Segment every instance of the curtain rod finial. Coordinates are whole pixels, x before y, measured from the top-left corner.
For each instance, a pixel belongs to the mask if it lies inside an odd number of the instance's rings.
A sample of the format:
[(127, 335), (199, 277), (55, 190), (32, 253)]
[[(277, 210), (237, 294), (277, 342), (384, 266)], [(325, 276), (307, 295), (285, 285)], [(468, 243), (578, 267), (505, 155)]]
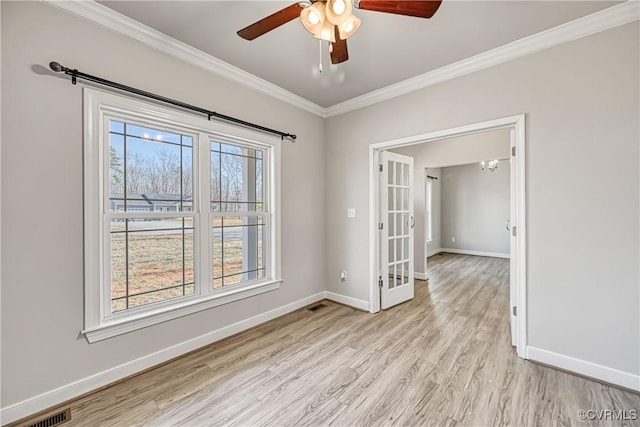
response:
[(59, 63), (58, 62), (52, 61), (49, 65), (52, 71), (53, 70), (55, 72), (59, 72), (63, 71), (64, 67)]

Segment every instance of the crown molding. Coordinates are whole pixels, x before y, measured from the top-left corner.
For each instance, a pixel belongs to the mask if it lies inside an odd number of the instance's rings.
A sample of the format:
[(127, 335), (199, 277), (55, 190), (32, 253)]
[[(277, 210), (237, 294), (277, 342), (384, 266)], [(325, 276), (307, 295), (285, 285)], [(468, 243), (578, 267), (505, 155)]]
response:
[(326, 109), (306, 99), (217, 58), (124, 15), (92, 0), (76, 0), (70, 1), (48, 0), (41, 0), (45, 3), (98, 24), (106, 28), (134, 39), (146, 45), (183, 61), (201, 68), (232, 81), (264, 93), (282, 101), (322, 117), (325, 117)]
[(324, 118), (335, 116), (359, 109), (421, 89), (538, 52), (568, 42), (632, 22), (640, 19), (640, 1), (630, 0), (583, 17), (448, 65), (325, 108), (243, 70), (115, 11), (92, 0), (40, 0), (46, 3), (127, 36), (155, 49), (230, 80), (263, 93)]
[(335, 116), (359, 109), (433, 85), (478, 71), (584, 37), (632, 22), (640, 18), (640, 2), (636, 0), (629, 0), (624, 3), (613, 6), (575, 20), (532, 35), (468, 58), (417, 76), (353, 98), (326, 108), (326, 117)]

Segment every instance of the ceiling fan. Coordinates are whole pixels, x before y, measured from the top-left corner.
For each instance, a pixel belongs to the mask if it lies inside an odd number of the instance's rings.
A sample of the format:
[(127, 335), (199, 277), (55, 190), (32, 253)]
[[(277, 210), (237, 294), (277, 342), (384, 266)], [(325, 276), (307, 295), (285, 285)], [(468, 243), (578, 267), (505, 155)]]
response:
[(236, 34), (247, 40), (252, 40), (294, 19), (299, 16), (304, 27), (316, 38), (331, 43), (329, 48), (332, 63), (337, 64), (348, 60), (348, 54), (346, 40), (358, 30), (361, 20), (352, 14), (353, 7), (363, 10), (376, 11), (423, 18), (431, 18), (439, 8), (442, 0), (311, 0), (297, 2), (240, 30)]

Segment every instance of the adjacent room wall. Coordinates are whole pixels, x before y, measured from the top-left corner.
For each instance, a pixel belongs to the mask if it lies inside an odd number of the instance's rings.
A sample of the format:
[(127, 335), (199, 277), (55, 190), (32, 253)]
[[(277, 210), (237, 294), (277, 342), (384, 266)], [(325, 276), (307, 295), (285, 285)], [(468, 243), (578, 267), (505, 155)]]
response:
[[(640, 375), (639, 244), (639, 186), (640, 94), (639, 80), (639, 22), (625, 25), (339, 116), (328, 118), (326, 126), (326, 227), (327, 285), (329, 290), (360, 299), (369, 299), (369, 220), (366, 214), (350, 220), (343, 214), (348, 206), (367, 213), (369, 204), (368, 146), (373, 143), (525, 113), (526, 117), (526, 166), (528, 326), (528, 345), (565, 357), (569, 357), (633, 375)], [(331, 275), (342, 269), (349, 270), (350, 279), (342, 284)]]
[[(425, 257), (428, 257), (438, 252), (442, 246), (441, 243), (441, 219), (442, 215), (441, 204), (441, 178), (442, 168), (425, 168), (424, 171), (427, 175), (438, 179), (431, 179), (432, 186), (431, 205), (432, 239), (426, 245), (426, 253), (418, 254), (418, 245), (421, 252), (424, 245), (419, 243), (426, 240), (426, 203), (425, 199), (421, 204), (416, 197), (416, 218), (418, 215), (418, 205), (420, 205), (420, 213), (422, 217), (421, 226), (420, 242), (416, 244), (416, 260), (421, 260)], [(424, 263), (420, 261), (419, 265), (416, 263), (417, 268), (424, 273)], [(426, 191), (422, 191), (423, 196), (423, 200), (426, 196)], [(419, 231), (416, 227), (416, 236), (419, 236)], [(414, 237), (414, 241), (418, 239), (418, 237)]]
[[(132, 40), (43, 3), (35, 2), (1, 2), (2, 16), (2, 256), (1, 359), (3, 408), (236, 323), (300, 300), (324, 292), (324, 119), (170, 57)], [(47, 65), (53, 60), (79, 70), (298, 135), (297, 144), (284, 143), (282, 151), (282, 267), (284, 283), (278, 290), (153, 326), (89, 345), (80, 332), (83, 328), (83, 236), (82, 87), (71, 85), (68, 78), (48, 72)]]
[[(414, 158), (414, 213), (416, 220), (414, 244), (415, 260), (415, 271), (418, 278), (424, 278), (426, 274), (424, 261), (425, 253), (425, 172), (425, 168), (430, 168), (430, 175), (440, 177), (440, 167), (450, 166), (476, 162), (484, 160), (509, 157), (510, 133), (509, 129), (501, 129), (491, 131), (433, 141), (390, 150), (397, 153), (409, 156)], [(447, 247), (446, 242), (441, 242), (440, 198), (441, 180), (435, 180), (433, 187), (433, 228), (434, 240), (427, 245), (426, 257), (435, 254), (443, 247)]]
[(499, 167), (492, 172), (487, 170), (483, 171), (478, 163), (442, 168), (442, 246), (444, 250), (451, 249), (467, 252), (479, 252), (497, 256), (508, 257), (510, 248), (510, 235), (505, 226), (505, 222), (510, 216), (510, 166), (508, 160), (499, 163)]

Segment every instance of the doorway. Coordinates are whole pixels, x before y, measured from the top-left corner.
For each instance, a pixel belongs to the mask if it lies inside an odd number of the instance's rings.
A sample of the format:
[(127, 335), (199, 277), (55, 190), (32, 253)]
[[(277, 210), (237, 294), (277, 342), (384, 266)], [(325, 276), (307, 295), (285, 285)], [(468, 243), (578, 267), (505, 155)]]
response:
[[(371, 144), (369, 148), (370, 172), (370, 255), (370, 311), (374, 313), (385, 307), (381, 305), (381, 296), (390, 291), (389, 285), (391, 281), (385, 282), (383, 279), (389, 276), (385, 269), (385, 265), (390, 265), (388, 255), (390, 246), (388, 235), (383, 232), (385, 223), (389, 223), (388, 211), (381, 211), (382, 194), (389, 191), (380, 177), (380, 165), (385, 156), (386, 150), (491, 131), (501, 129), (510, 131), (511, 194), (510, 225), (511, 240), (510, 255), (510, 313), (514, 344), (519, 357), (527, 358), (526, 349), (526, 246), (525, 185), (525, 115), (517, 115), (424, 134)], [(406, 291), (404, 297), (409, 293), (413, 296), (413, 281), (411, 281), (411, 292)]]

